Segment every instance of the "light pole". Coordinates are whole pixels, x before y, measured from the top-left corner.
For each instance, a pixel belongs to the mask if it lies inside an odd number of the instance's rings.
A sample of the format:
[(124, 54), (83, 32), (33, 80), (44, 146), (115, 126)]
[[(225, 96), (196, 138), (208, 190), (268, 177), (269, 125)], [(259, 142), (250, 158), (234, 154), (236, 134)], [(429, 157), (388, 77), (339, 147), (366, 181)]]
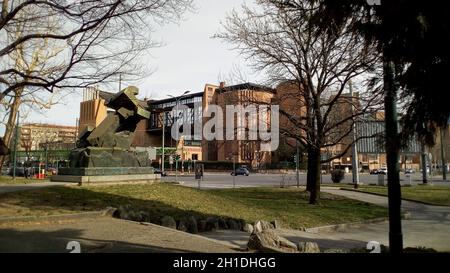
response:
[(443, 180), (446, 181), (446, 172), (447, 167), (445, 155), (445, 151), (444, 146), (445, 148), (444, 141), (444, 137), (443, 128), (440, 128), (440, 136), (441, 156), (442, 170)]
[(299, 144), (297, 139), (296, 141), (296, 177), (297, 187), (298, 189), (300, 185), (299, 170)]
[[(178, 179), (178, 157), (177, 159), (178, 154), (178, 150), (179, 134), (179, 128), (177, 128), (176, 133), (176, 147), (175, 166), (176, 178), (176, 182)], [(189, 93), (191, 92), (189, 91), (185, 91), (182, 95), (177, 98), (171, 95), (167, 95), (170, 97), (175, 99), (176, 103), (175, 110), (176, 120), (173, 121), (172, 125), (172, 127), (174, 123), (178, 121), (178, 103), (183, 97)]]
[(164, 169), (165, 153), (164, 149), (165, 143), (165, 124), (166, 120), (165, 117), (165, 113), (163, 110), (162, 115), (162, 152), (161, 167), (161, 171), (162, 175), (164, 173)]
[(356, 140), (357, 142), (357, 137), (355, 128), (356, 126), (354, 119), (355, 105), (354, 107), (353, 90), (352, 84), (350, 81), (349, 85), (349, 89), (351, 101), (351, 110), (353, 122), (352, 134), (353, 138), (353, 142), (351, 147), (352, 159), (352, 178), (355, 190), (356, 189), (358, 188), (359, 181), (359, 177), (358, 154)]
[(234, 171), (233, 176), (233, 189), (235, 188), (236, 182), (235, 184), (236, 170), (235, 163), (236, 159), (235, 161), (235, 157), (233, 154), (233, 173)]
[(17, 178), (16, 177), (16, 170), (17, 162), (16, 164), (17, 158), (17, 148), (19, 133), (19, 112), (17, 112), (17, 122), (15, 130), (14, 146), (13, 163), (13, 179)]

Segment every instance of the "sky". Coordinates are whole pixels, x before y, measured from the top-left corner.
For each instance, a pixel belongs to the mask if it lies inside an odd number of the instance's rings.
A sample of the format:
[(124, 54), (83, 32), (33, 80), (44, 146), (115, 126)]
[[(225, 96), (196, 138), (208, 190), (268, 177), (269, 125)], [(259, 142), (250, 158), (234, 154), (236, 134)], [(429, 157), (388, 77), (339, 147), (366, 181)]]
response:
[[(228, 75), (234, 66), (239, 66), (247, 74), (251, 73), (247, 67), (244, 59), (235, 51), (231, 50), (232, 46), (218, 39), (210, 38), (221, 29), (220, 23), (225, 20), (227, 13), (231, 12), (233, 8), (239, 9), (244, 0), (194, 0), (195, 11), (186, 13), (183, 20), (178, 24), (172, 24), (158, 27), (152, 35), (158, 40), (162, 40), (166, 46), (152, 49), (148, 56), (144, 56), (155, 72), (148, 77), (138, 82), (124, 82), (121, 86), (134, 85), (139, 88), (139, 98), (163, 99), (169, 95), (179, 95), (188, 90), (192, 92), (202, 92), (206, 83), (217, 84), (221, 75)], [(79, 94), (71, 94), (65, 97), (59, 105), (55, 105), (49, 110), (31, 113), (23, 122), (29, 122), (50, 123), (64, 125), (76, 125), (76, 120), (79, 115), (79, 105), (82, 99), (80, 89)], [(2, 136), (5, 128), (0, 128), (0, 132)], [(247, 4), (252, 4), (252, 0), (247, 0)], [(108, 91), (117, 91), (118, 89)]]

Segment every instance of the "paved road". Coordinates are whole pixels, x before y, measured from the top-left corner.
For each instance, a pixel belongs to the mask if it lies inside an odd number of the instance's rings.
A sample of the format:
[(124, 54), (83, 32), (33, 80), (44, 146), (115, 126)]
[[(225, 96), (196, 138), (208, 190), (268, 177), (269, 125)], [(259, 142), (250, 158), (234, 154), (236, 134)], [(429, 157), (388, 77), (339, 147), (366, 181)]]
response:
[[(274, 186), (280, 186), (283, 182), (287, 186), (291, 186), (296, 185), (296, 175), (292, 173), (284, 175), (278, 174), (266, 174), (252, 173), (249, 177), (241, 176), (235, 176), (235, 183), (236, 187)], [(201, 187), (206, 188), (233, 188), (233, 177), (228, 173), (205, 173), (204, 179), (201, 183)], [(173, 181), (177, 180), (187, 186), (193, 187), (197, 187), (198, 183), (192, 175), (190, 176), (180, 176), (176, 178), (173, 176), (163, 177), (163, 181)], [(377, 184), (378, 180), (378, 176), (376, 175), (360, 174), (360, 182), (366, 184)], [(450, 181), (444, 182), (437, 177), (429, 180), (436, 185), (441, 185), (450, 186)], [(412, 185), (422, 183), (420, 174), (414, 174), (411, 178)], [(330, 184), (332, 183), (330, 175), (322, 175), (322, 184)], [(306, 174), (302, 173), (300, 175), (300, 185), (306, 185)], [(352, 183), (352, 178), (351, 174), (347, 174), (342, 182), (343, 183)], [(407, 183), (405, 175), (401, 173), (401, 179), (403, 184)]]
[[(411, 218), (407, 220), (402, 221), (404, 244), (405, 247), (415, 247), (420, 246), (433, 248), (439, 251), (450, 251), (450, 207), (434, 206), (425, 205), (413, 202), (402, 201), (402, 209), (411, 213)], [(343, 231), (320, 233), (317, 234), (285, 229), (277, 230), (278, 234), (285, 237), (294, 242), (299, 242), (312, 241), (317, 242), (322, 249), (337, 248), (351, 249), (354, 248), (364, 248), (369, 241), (377, 241), (385, 245), (389, 245), (388, 240), (388, 232), (389, 234), (388, 222), (377, 223), (364, 225), (347, 229)], [(323, 191), (383, 206), (387, 206), (387, 198), (368, 194), (340, 190), (338, 189), (326, 189)], [(244, 247), (248, 241), (249, 234), (241, 232), (219, 231), (212, 233), (205, 234), (209, 237), (234, 244), (240, 247)]]
[[(284, 182), (284, 186), (292, 186), (296, 185), (296, 175), (292, 173), (284, 175), (278, 174), (264, 174), (252, 173), (249, 177), (239, 176), (235, 177), (235, 183), (236, 187), (274, 186), (279, 186)], [(204, 181), (201, 182), (201, 188), (233, 188), (233, 177), (228, 173), (205, 173)], [(0, 184), (0, 194), (2, 193), (43, 188), (53, 186), (59, 186), (74, 183), (46, 182), (38, 182), (40, 183), (18, 184), (14, 185)], [(163, 177), (162, 181), (173, 181), (177, 180), (181, 182), (186, 186), (194, 187), (198, 187), (198, 183), (195, 179), (193, 175), (188, 176), (180, 176), (176, 179), (175, 176)], [(378, 180), (378, 176), (376, 175), (360, 174), (360, 181), (365, 184), (376, 184)], [(450, 181), (443, 182), (439, 176), (429, 180), (436, 185), (450, 186)], [(414, 174), (412, 177), (412, 184), (418, 184), (422, 183), (420, 174)], [(332, 183), (330, 175), (322, 175), (322, 184), (330, 184)], [(306, 174), (302, 173), (300, 175), (300, 185), (306, 185)], [(351, 174), (348, 174), (342, 183), (351, 183)], [(406, 183), (405, 175), (401, 174), (402, 183)]]

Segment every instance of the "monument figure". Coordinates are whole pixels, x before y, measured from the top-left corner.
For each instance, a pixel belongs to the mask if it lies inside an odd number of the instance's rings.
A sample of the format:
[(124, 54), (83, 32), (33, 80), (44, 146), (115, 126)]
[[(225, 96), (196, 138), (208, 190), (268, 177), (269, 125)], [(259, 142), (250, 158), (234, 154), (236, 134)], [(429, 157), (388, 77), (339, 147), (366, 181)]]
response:
[[(52, 180), (64, 181), (64, 175), (75, 176), (100, 176), (123, 175), (134, 175), (153, 174), (154, 170), (150, 165), (149, 154), (144, 151), (136, 151), (131, 147), (137, 126), (140, 121), (145, 119), (149, 119), (150, 113), (141, 105), (136, 97), (138, 93), (138, 88), (131, 86), (114, 95), (104, 104), (109, 108), (114, 110), (114, 112), (110, 112), (104, 120), (95, 128), (88, 126), (84, 131), (80, 133), (76, 148), (71, 151), (69, 158), (69, 168), (60, 168), (59, 175)], [(131, 177), (124, 177), (123, 180), (129, 180)]]

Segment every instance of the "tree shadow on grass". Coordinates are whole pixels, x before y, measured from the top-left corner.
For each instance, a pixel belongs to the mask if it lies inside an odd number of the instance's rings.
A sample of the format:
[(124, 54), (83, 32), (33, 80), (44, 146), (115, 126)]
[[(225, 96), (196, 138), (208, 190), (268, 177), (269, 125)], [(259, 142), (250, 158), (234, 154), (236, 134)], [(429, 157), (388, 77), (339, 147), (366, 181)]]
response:
[[(81, 187), (77, 188), (69, 187), (53, 187), (29, 191), (9, 193), (0, 195), (0, 204), (15, 205), (18, 209), (22, 208), (41, 215), (68, 213), (74, 213), (103, 210), (108, 207), (128, 207), (135, 212), (146, 212), (143, 221), (160, 224), (162, 216), (171, 216), (177, 220), (185, 220), (193, 215), (196, 219), (205, 219), (209, 217), (221, 217), (220, 215), (210, 214), (188, 209), (182, 209), (161, 201), (149, 199), (141, 199), (124, 195), (113, 194)], [(8, 216), (18, 216), (12, 212)]]

